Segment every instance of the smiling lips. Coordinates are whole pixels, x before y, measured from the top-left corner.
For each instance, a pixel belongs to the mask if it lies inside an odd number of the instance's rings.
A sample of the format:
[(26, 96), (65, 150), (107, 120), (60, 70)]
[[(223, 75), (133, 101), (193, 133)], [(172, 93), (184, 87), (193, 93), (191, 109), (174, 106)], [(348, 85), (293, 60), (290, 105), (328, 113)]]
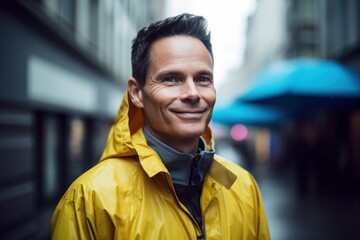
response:
[(200, 119), (203, 115), (208, 109), (206, 108), (207, 109), (203, 109), (195, 110), (194, 109), (188, 110), (173, 110), (172, 112), (179, 116), (180, 118), (189, 119)]

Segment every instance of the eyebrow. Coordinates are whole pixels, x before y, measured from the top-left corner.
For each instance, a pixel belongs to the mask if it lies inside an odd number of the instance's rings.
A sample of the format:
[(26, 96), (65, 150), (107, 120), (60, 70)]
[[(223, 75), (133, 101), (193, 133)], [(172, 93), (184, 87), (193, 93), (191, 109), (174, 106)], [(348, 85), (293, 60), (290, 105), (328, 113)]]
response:
[[(184, 74), (180, 71), (169, 70), (165, 70), (165, 71), (160, 72), (155, 75), (154, 78), (154, 79), (158, 79), (163, 77), (166, 76), (183, 76)], [(197, 72), (195, 76), (206, 75), (211, 76), (213, 79), (213, 72), (211, 71), (206, 70), (202, 70), (198, 72)]]
[(200, 72), (196, 74), (199, 75), (208, 75), (212, 77), (213, 77), (213, 72), (212, 71), (202, 70), (204, 71), (200, 71)]
[(170, 70), (166, 70), (158, 73), (154, 76), (156, 80), (157, 79), (165, 76), (179, 76), (184, 75), (179, 71)]

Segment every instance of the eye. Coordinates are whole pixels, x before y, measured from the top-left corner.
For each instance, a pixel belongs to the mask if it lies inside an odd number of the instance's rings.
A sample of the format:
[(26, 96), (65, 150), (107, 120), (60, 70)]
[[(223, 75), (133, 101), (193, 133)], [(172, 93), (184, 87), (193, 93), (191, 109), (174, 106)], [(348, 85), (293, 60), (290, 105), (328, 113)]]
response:
[(168, 85), (173, 85), (181, 81), (176, 77), (174, 76), (167, 76), (169, 77), (165, 77), (162, 82)]
[(198, 77), (195, 81), (197, 83), (201, 85), (206, 85), (204, 86), (211, 84), (212, 82), (212, 78), (211, 78), (207, 76), (202, 76)]
[(167, 77), (162, 80), (165, 82), (176, 82), (176, 78), (172, 76), (168, 77)]

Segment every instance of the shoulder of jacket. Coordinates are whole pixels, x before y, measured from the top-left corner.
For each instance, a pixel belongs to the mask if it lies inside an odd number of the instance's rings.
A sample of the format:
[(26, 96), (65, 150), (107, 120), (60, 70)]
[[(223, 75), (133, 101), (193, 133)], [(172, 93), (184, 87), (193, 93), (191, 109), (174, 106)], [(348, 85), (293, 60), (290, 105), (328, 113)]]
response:
[(89, 195), (89, 193), (98, 195), (108, 191), (112, 191), (116, 188), (119, 189), (122, 185), (126, 186), (136, 178), (143, 174), (141, 168), (139, 161), (133, 157), (127, 158), (116, 158), (108, 159), (98, 163), (90, 169), (85, 172), (81, 175), (70, 185), (65, 194), (64, 198), (68, 200), (82, 199), (85, 195)]

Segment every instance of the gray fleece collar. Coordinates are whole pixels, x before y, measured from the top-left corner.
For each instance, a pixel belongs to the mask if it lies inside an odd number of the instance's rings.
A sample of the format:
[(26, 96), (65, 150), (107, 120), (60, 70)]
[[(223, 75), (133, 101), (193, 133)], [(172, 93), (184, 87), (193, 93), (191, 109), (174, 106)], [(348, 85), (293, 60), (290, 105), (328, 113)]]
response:
[[(212, 149), (206, 152), (205, 141), (201, 136), (199, 142), (199, 149), (198, 153), (194, 154), (188, 153), (182, 153), (177, 151), (164, 143), (160, 141), (150, 134), (150, 133), (145, 126), (143, 130), (146, 139), (149, 146), (155, 150), (158, 154), (166, 167), (170, 173), (173, 183), (186, 186), (190, 184), (191, 179), (191, 185), (196, 185), (204, 180), (207, 171), (213, 159), (215, 151)], [(194, 175), (200, 176), (195, 178)]]

